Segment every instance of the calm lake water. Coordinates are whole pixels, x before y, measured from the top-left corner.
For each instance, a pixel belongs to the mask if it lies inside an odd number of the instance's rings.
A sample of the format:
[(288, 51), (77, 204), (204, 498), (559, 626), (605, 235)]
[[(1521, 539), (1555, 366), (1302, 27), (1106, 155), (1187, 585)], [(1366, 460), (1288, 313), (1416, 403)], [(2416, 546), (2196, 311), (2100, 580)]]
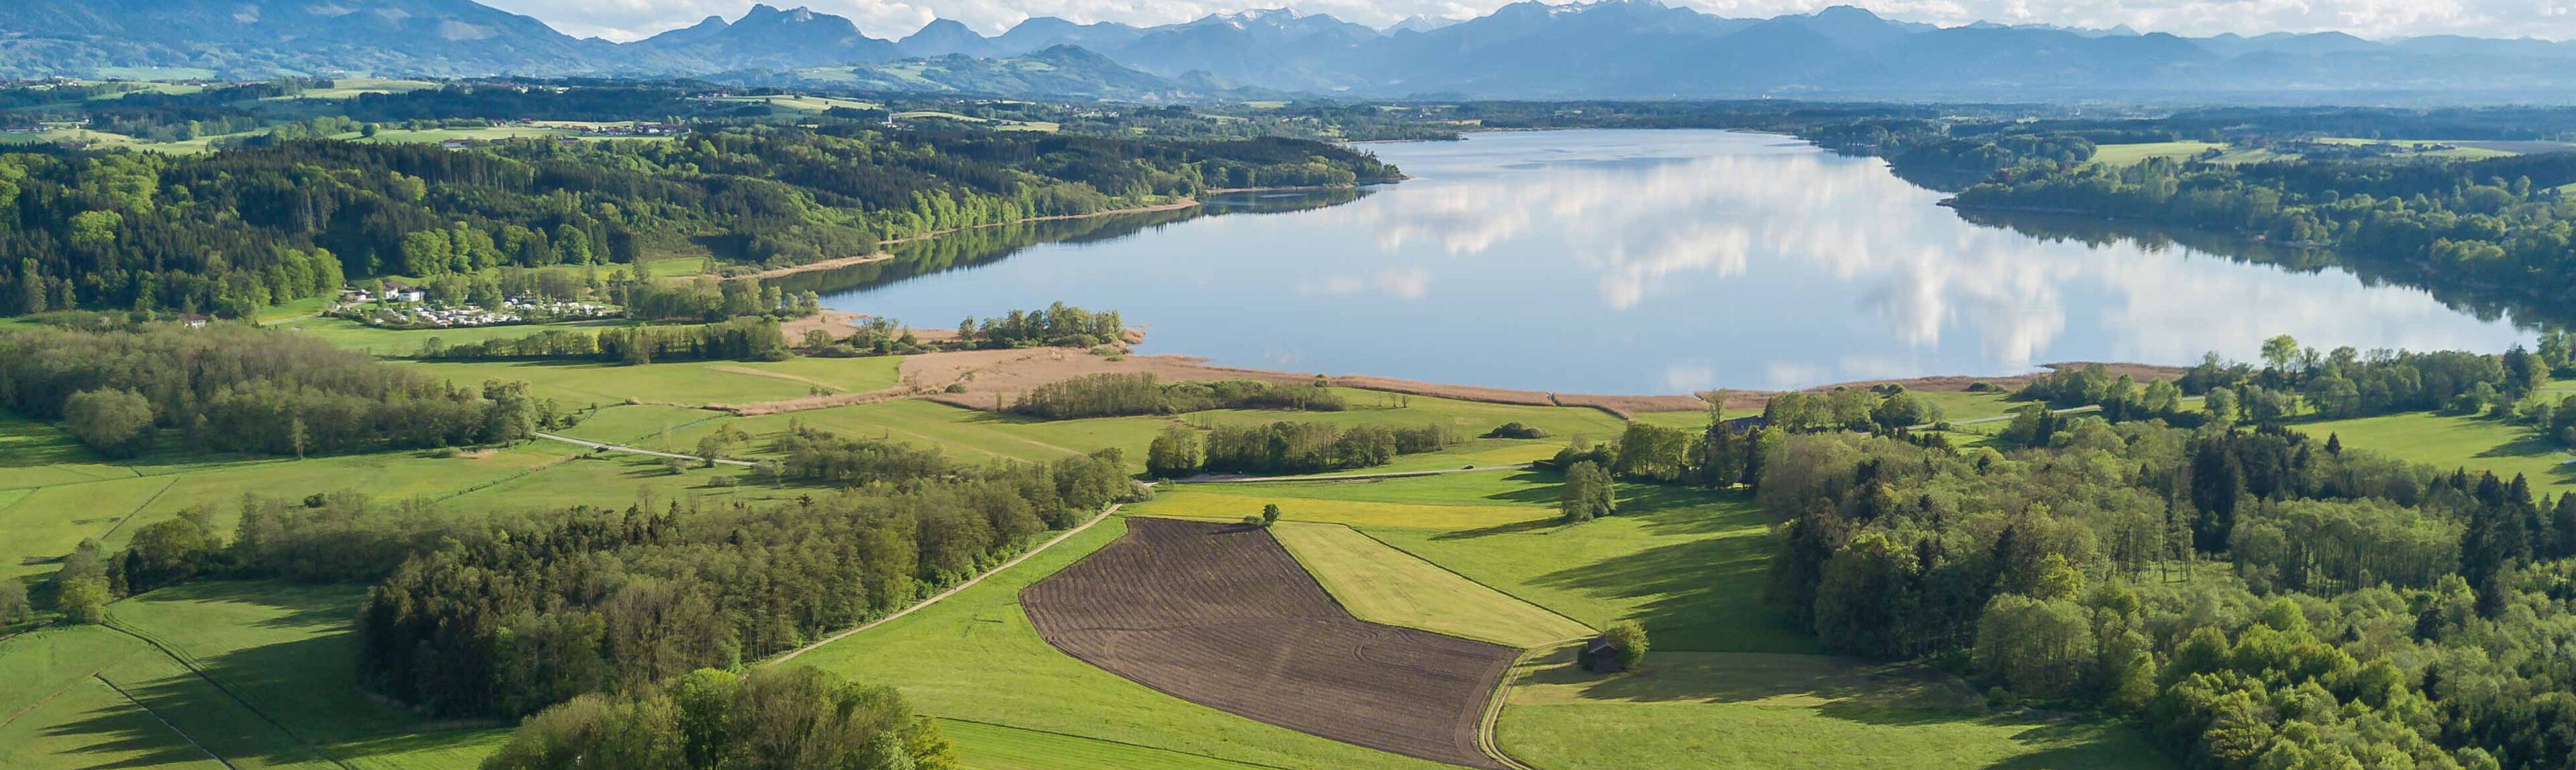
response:
[(2533, 336), (2509, 321), (2448, 308), (2424, 291), (2367, 283), (2341, 270), (2301, 272), (2229, 258), (2251, 245), (2186, 246), (2159, 238), (2076, 237), (2051, 226), (1974, 224), (1935, 203), (1945, 195), (1899, 180), (1880, 160), (1837, 156), (1785, 137), (1706, 131), (1569, 131), (1472, 135), (1467, 141), (1367, 145), (1414, 179), (1357, 193), (1229, 198), (1198, 212), (995, 229), (906, 249), (895, 262), (809, 279), (832, 308), (895, 317), (917, 327), (952, 327), (960, 318), (1055, 302), (1116, 311), (1151, 331), (1143, 352), (1203, 355), (1221, 364), (1570, 392), (1667, 394), (1716, 387), (1775, 388), (1930, 374), (2004, 375), (2072, 359), (2189, 364), (2209, 350), (2253, 360), (2263, 338), (2287, 332), (2308, 345), (2499, 351)]

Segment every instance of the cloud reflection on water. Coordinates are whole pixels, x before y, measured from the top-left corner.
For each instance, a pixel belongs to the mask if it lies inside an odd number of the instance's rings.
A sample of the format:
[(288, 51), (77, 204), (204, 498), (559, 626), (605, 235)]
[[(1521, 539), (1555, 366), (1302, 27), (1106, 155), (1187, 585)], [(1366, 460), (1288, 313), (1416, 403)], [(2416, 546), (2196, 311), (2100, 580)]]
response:
[(1875, 160), (1835, 156), (1779, 137), (1696, 131), (1575, 131), (1476, 135), (1468, 140), (1369, 146), (1416, 178), (1339, 205), (1274, 213), (1207, 216), (1085, 243), (1041, 243), (999, 259), (826, 298), (831, 307), (903, 318), (951, 318), (1058, 302), (1120, 310), (1129, 320), (1155, 325), (1145, 350), (1206, 356), (1219, 363), (1571, 392), (1672, 392), (1717, 387), (1784, 387), (1934, 374), (2003, 375), (2066, 359), (2188, 364), (2208, 349), (2252, 359), (2262, 338), (2288, 332), (2310, 345), (2500, 350), (2529, 334), (2444, 308), (2422, 291), (2366, 285), (2344, 272), (2296, 273), (2170, 246), (2052, 240), (1966, 222)]
[[(1898, 179), (1877, 160), (1841, 157), (1767, 137), (1668, 131), (1553, 158), (1539, 168), (1496, 168), (1474, 152), (1430, 152), (1419, 158), (1392, 157), (1420, 179), (1354, 203), (1308, 214), (1329, 226), (1370, 230), (1381, 256), (1428, 279), (1447, 273), (1500, 269), (1522, 249), (1560, 253), (1562, 264), (1587, 273), (1606, 324), (1626, 314), (1737, 299), (1727, 284), (1759, 274), (1763, 282), (1809, 283), (1810, 312), (1777, 324), (1847, 324), (1911, 350), (1938, 349), (1954, 334), (1972, 342), (1985, 371), (2012, 371), (2071, 356), (2057, 349), (2071, 322), (2111, 333), (2113, 345), (2081, 357), (2183, 363), (2210, 349), (2248, 358), (2263, 337), (2284, 333), (2327, 345), (2355, 342), (2410, 348), (2498, 348), (2521, 334), (2467, 323), (2420, 291), (2364, 286), (2346, 274), (2294, 275), (2174, 246), (2086, 246), (1969, 224), (1935, 203), (1941, 196)], [(1772, 386), (1923, 374), (1900, 356), (1846, 355), (1765, 364)], [(1440, 260), (1411, 247), (1437, 243)]]

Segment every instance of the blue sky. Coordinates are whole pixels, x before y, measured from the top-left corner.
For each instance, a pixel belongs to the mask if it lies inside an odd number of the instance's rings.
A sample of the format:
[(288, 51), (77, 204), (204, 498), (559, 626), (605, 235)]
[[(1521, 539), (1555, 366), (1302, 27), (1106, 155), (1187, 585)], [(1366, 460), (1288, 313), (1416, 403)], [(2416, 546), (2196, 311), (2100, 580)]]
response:
[[(2576, 0), (1866, 0), (1855, 3), (1889, 17), (1951, 25), (1980, 21), (2098, 27), (2126, 24), (2136, 29), (2198, 36), (2225, 33), (2340, 31), (2373, 38), (2442, 34), (2500, 37), (2576, 38)], [(991, 35), (1028, 17), (1053, 15), (1081, 22), (1114, 21), (1142, 25), (1184, 21), (1209, 14), (1282, 6), (1380, 27), (1414, 15), (1459, 18), (1485, 14), (1508, 0), (768, 0), (783, 7), (803, 2), (816, 10), (850, 17), (869, 35), (893, 38), (909, 34), (936, 17), (954, 18)], [(483, 0), (493, 6), (537, 17), (570, 34), (628, 40), (687, 25), (714, 14), (734, 19), (752, 5), (751, 0)], [(1724, 16), (1757, 17), (1812, 11), (1850, 0), (1664, 0)]]

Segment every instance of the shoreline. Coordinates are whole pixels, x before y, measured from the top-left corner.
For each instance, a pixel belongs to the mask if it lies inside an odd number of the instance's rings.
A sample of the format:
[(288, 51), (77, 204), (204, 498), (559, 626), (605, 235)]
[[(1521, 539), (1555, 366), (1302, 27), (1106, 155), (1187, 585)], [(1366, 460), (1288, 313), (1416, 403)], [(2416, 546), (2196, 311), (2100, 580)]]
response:
[[(880, 241), (880, 246), (920, 241), (960, 232), (1038, 222), (1061, 221), (1119, 215), (1153, 213), (1186, 209), (1203, 205), (1197, 198), (1184, 198), (1168, 203), (1104, 210), (1090, 213), (1033, 217), (929, 231), (900, 238)], [(794, 266), (766, 269), (754, 273), (718, 278), (725, 281), (774, 278), (801, 273), (827, 270), (893, 259), (894, 254), (882, 249), (871, 254), (828, 259)], [(712, 276), (701, 274), (673, 276), (668, 280), (679, 281)]]
[(899, 238), (880, 241), (880, 250), (870, 254), (835, 258), (786, 267), (766, 269), (741, 275), (721, 277), (701, 273), (670, 276), (666, 280), (676, 282), (714, 276), (721, 280), (766, 279), (872, 263), (892, 259), (894, 254), (881, 248), (886, 245), (915, 242), (966, 231), (1040, 222), (1075, 220), (1111, 216), (1156, 213), (1188, 209), (1205, 205), (1200, 196), (1276, 192), (1317, 192), (1369, 186), (1355, 183), (1348, 185), (1323, 185), (1233, 188), (1214, 188), (1200, 191), (1198, 195), (1160, 204), (1119, 208), (1079, 214), (1052, 215), (970, 225), (925, 232)]

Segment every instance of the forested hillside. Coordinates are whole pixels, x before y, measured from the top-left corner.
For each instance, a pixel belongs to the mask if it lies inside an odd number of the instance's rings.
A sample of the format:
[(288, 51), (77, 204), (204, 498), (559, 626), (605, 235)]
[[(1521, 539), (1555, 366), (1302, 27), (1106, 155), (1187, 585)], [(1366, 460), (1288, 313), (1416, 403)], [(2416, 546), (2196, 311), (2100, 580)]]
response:
[(2560, 189), (2576, 181), (2576, 152), (2473, 160), (2420, 160), (2402, 163), (2318, 160), (2227, 166), (2156, 158), (2122, 167), (2041, 163), (2010, 168), (1960, 194), (1953, 205), (1971, 210), (2028, 210), (2127, 219), (2257, 235), (2275, 243), (2321, 249), (2313, 256), (2416, 284), (2507, 304), (2525, 321), (2569, 321), (2565, 299), (2576, 294), (2576, 202)]
[(2409, 466), (2272, 428), (2249, 432), (2082, 420), (2024, 450), (1955, 452), (1855, 434), (1787, 437), (1765, 455), (1758, 496), (1765, 509), (1791, 521), (1771, 568), (1771, 597), (1835, 650), (1853, 654), (1948, 661), (1998, 695), (2134, 715), (2175, 755), (2204, 768), (2418, 767), (2563, 768), (2576, 742), (2576, 682), (2557, 661), (2576, 626), (2566, 604), (2576, 553), (2576, 496), (2536, 499), (2527, 481)]
[(627, 263), (645, 255), (707, 253), (729, 260), (775, 266), (872, 253), (880, 241), (958, 227), (1137, 206), (1222, 187), (1334, 185), (1392, 180), (1396, 171), (1358, 152), (1300, 140), (1157, 142), (1022, 133), (898, 131), (844, 124), (820, 129), (744, 128), (705, 131), (668, 142), (506, 142), (476, 150), (315, 140), (281, 141), (208, 155), (9, 153), (0, 161), (0, 312), (27, 313), (74, 307), (248, 313), (260, 307), (338, 290), (343, 278), (392, 275), (424, 277), (496, 267)]

